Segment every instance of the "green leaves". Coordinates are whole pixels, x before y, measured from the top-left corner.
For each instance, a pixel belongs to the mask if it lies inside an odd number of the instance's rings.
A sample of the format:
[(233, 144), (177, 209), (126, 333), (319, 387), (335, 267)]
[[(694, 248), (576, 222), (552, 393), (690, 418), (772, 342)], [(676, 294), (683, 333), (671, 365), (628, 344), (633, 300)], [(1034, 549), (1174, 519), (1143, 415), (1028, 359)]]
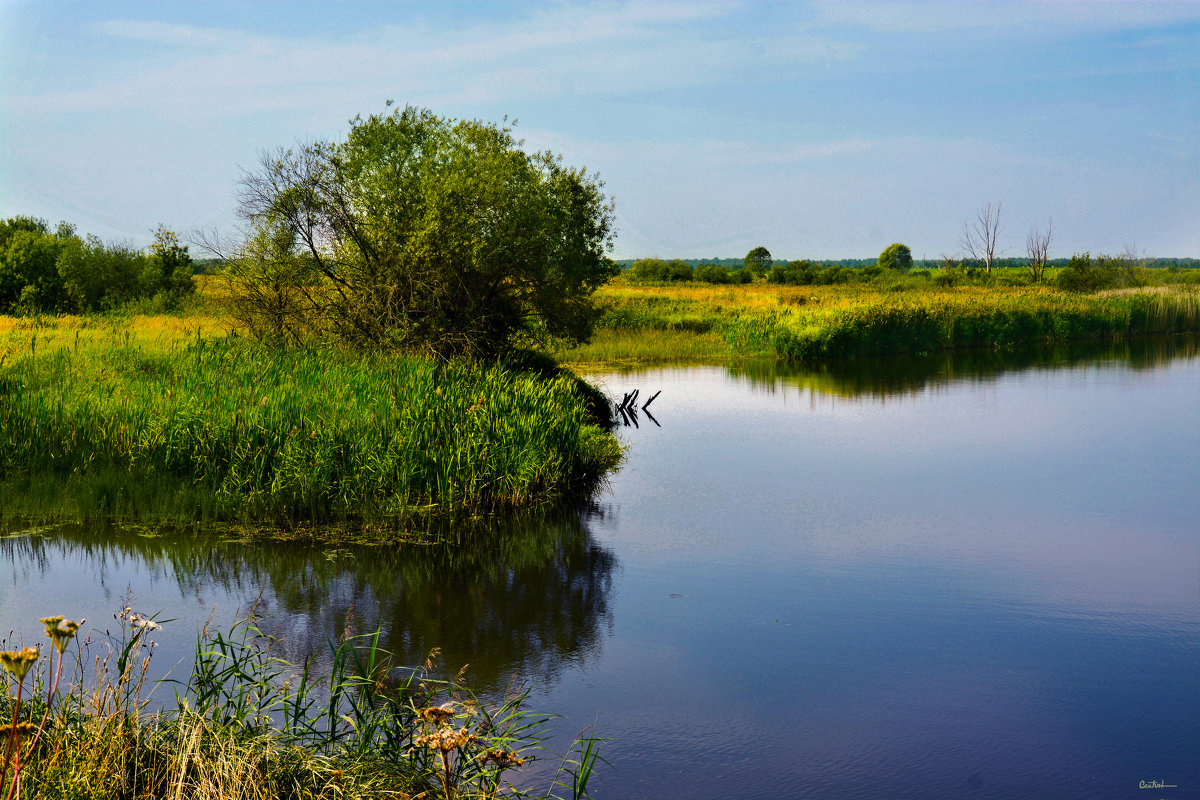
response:
[[(240, 315), (259, 336), (287, 339), (312, 331), (364, 350), (398, 348), (450, 357), (458, 355), (493, 357), (513, 347), (549, 337), (578, 341), (589, 336), (594, 323), (591, 293), (615, 273), (606, 254), (612, 240), (612, 205), (601, 192), (602, 182), (582, 170), (564, 167), (553, 153), (525, 153), (509, 129), (476, 121), (452, 121), (411, 106), (385, 115), (355, 118), (344, 143), (320, 142), (263, 157), (259, 172), (244, 177), (242, 213), (256, 230), (235, 262), (235, 293)], [(292, 263), (285, 269), (267, 269), (257, 243), (264, 229), (286, 232)], [(261, 285), (291, 281), (315, 287), (282, 307), (265, 303)]]
[(758, 246), (749, 251), (744, 260), (744, 266), (756, 275), (762, 275), (770, 268), (773, 262), (772, 255), (766, 247)]
[(878, 264), (880, 268), (906, 272), (912, 267), (913, 261), (910, 248), (906, 245), (899, 243), (894, 243), (883, 250), (878, 258)]

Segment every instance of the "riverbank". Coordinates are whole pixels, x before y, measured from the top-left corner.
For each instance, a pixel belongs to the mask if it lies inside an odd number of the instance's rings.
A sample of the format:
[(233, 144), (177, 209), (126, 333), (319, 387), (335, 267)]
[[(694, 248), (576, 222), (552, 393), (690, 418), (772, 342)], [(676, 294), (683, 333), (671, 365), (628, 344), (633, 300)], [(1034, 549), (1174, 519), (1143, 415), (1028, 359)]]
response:
[(586, 491), (620, 460), (619, 445), (587, 408), (597, 400), (571, 374), (546, 375), (518, 367), (440, 362), (405, 356), (355, 355), (333, 350), (281, 350), (258, 347), (232, 336), (211, 335), (218, 317), (113, 319), (80, 317), (0, 321), (0, 514), (47, 518), (233, 522), (254, 527), (292, 530), (303, 524), (344, 523), (401, 530), (419, 518), (469, 517), (545, 505)]
[[(465, 520), (549, 505), (586, 494), (621, 459), (619, 444), (602, 426), (609, 402), (569, 372), (537, 359), (508, 366), (437, 362), (409, 356), (356, 355), (334, 349), (284, 350), (259, 347), (243, 340), (223, 308), (220, 282), (206, 280), (192, 306), (177, 314), (0, 319), (0, 518), (234, 524), (256, 535), (328, 538), (328, 524), (374, 540), (424, 534), (433, 519)], [(908, 280), (891, 285), (791, 286), (637, 286), (619, 279), (599, 292), (606, 311), (592, 343), (553, 353), (560, 362), (584, 369), (669, 362), (718, 363), (754, 357), (823, 365), (846, 359), (973, 349), (995, 351), (1048, 343), (1121, 340), (1153, 334), (1200, 330), (1200, 286), (1183, 285), (1082, 294), (1043, 287), (979, 286), (940, 288)]]
[(1117, 340), (1145, 335), (1200, 331), (1200, 287), (1193, 285), (1164, 286), (1083, 294), (1050, 288), (1017, 286), (915, 287), (910, 282), (889, 286), (856, 284), (837, 286), (778, 286), (761, 283), (741, 286), (642, 286), (619, 281), (599, 291), (605, 312), (595, 339), (587, 345), (556, 351), (556, 357), (569, 364), (582, 366), (696, 361), (721, 362), (744, 357), (774, 357), (810, 363), (849, 358), (983, 348), (995, 349), (1086, 340)]
[(596, 739), (581, 737), (540, 791), (520, 779), (521, 767), (535, 759), (548, 717), (524, 707), (530, 690), (517, 688), (498, 701), (480, 699), (457, 678), (442, 678), (433, 653), (422, 667), (398, 667), (378, 644), (378, 634), (329, 640), (330, 666), (322, 675), (286, 661), (273, 652), (278, 640), (260, 630), (253, 614), (227, 630), (200, 635), (189, 674), (171, 681), (176, 703), (167, 707), (160, 683), (149, 679), (160, 621), (127, 607), (117, 613), (109, 631), (86, 636), (81, 624), (55, 616), (40, 620), (53, 647), (21, 647), (0, 652), (10, 691), (0, 697), (0, 730), (5, 742), (0, 769), (0, 792), (11, 798), (123, 797), (140, 798), (184, 797), (229, 800), (236, 798), (490, 798), (515, 795), (545, 799), (582, 797), (596, 759)]

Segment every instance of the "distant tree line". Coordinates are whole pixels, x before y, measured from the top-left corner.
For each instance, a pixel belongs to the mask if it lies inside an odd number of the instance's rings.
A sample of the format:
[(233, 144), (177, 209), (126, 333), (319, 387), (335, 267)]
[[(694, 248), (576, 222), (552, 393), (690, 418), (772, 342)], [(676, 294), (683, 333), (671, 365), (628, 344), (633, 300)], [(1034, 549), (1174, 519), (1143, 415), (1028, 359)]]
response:
[(629, 280), (641, 283), (667, 283), (698, 282), (714, 284), (746, 284), (763, 277), (767, 283), (781, 285), (830, 285), (872, 281), (890, 275), (906, 274), (915, 279), (925, 278), (940, 286), (950, 286), (993, 283), (1016, 284), (1036, 283), (1043, 280), (1047, 269), (1053, 270), (1053, 286), (1078, 291), (1138, 285), (1142, 282), (1138, 270), (1159, 269), (1169, 272), (1200, 268), (1200, 259), (1138, 257), (1128, 252), (1117, 256), (1077, 254), (1069, 258), (1048, 259), (1043, 251), (1024, 257), (992, 258), (990, 272), (984, 259), (966, 258), (914, 259), (907, 245), (894, 242), (875, 259), (793, 260), (773, 260), (765, 248), (756, 248), (744, 259), (670, 259), (646, 258), (617, 262)]
[(22, 315), (42, 313), (78, 313), (100, 311), (137, 299), (153, 299), (161, 309), (177, 307), (181, 300), (194, 292), (192, 263), (187, 246), (181, 245), (176, 234), (161, 226), (156, 230), (154, 242), (148, 250), (140, 250), (126, 244), (106, 243), (91, 235), (81, 238), (71, 224), (62, 221), (52, 230), (46, 221), (30, 217), (15, 217), (0, 222), (0, 313)]
[[(1153, 269), (1200, 269), (1200, 259), (1176, 257), (1146, 257), (1139, 260), (1142, 267)], [(879, 258), (845, 258), (841, 259), (804, 259), (811, 265), (823, 268), (842, 267), (857, 269), (877, 265)], [(709, 265), (722, 266), (731, 271), (743, 268), (743, 258), (711, 258), (701, 259), (670, 259), (670, 263), (681, 262), (693, 268)], [(1029, 263), (1026, 257), (995, 258), (994, 267), (1000, 269), (1025, 269)], [(935, 270), (945, 266), (945, 259), (914, 258), (912, 264), (913, 270)], [(635, 263), (642, 261), (667, 261), (662, 259), (625, 259), (613, 261), (622, 271), (628, 273)], [(1066, 256), (1047, 260), (1047, 266), (1051, 268), (1067, 267), (1071, 259)], [(983, 262), (967, 258), (954, 262), (964, 268), (983, 268)]]

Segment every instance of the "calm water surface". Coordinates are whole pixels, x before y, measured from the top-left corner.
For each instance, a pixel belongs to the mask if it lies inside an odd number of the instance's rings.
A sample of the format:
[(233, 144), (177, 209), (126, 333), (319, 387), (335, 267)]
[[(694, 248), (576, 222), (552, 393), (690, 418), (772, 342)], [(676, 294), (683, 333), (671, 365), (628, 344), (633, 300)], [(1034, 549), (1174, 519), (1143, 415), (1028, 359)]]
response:
[[(764, 365), (658, 370), (596, 377), (611, 393), (663, 391), (638, 427), (624, 427), (628, 462), (584, 513), (507, 527), (493, 539), (454, 552), (329, 551), (291, 546), (257, 547), (73, 528), (1, 540), (0, 621), (34, 639), (47, 612), (87, 617), (102, 631), (131, 589), (138, 609), (177, 619), (161, 633), (160, 666), (185, 657), (206, 619), (222, 626), (261, 596), (293, 659), (318, 650), (346, 626), (383, 630), (386, 646), (414, 664), (436, 645), (451, 670), (466, 662), (477, 685), (498, 690), (515, 674), (537, 682), (533, 704), (564, 715), (554, 728), (560, 745), (593, 722), (613, 769), (602, 769), (594, 783), (599, 798), (1121, 798), (1200, 797), (1200, 359), (1193, 341), (1085, 357), (945, 358), (819, 374)], [(1160, 781), (1178, 788), (1142, 791), (1139, 781)]]

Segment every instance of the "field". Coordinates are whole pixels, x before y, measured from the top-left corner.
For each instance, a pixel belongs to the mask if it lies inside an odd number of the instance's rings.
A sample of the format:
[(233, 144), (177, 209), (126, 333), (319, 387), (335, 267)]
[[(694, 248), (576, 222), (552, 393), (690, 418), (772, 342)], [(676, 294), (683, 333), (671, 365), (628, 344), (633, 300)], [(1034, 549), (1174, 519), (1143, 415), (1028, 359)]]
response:
[(1000, 349), (1033, 344), (1088, 340), (1106, 340), (1200, 329), (1200, 288), (1193, 284), (1116, 290), (1092, 294), (1068, 292), (1046, 287), (1004, 286), (941, 288), (904, 282), (893, 285), (779, 286), (760, 283), (746, 286), (666, 285), (637, 285), (618, 280), (599, 292), (606, 310), (597, 335), (587, 346), (559, 350), (555, 356), (574, 365), (632, 364), (671, 361), (721, 361), (741, 357), (774, 357), (814, 363), (847, 358), (983, 348)]

